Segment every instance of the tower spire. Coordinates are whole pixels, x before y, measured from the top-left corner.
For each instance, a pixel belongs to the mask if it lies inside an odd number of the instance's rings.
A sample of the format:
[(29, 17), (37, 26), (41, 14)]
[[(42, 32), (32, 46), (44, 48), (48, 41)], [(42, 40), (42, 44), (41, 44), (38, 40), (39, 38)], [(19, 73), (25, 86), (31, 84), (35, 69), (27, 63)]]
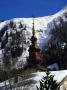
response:
[(32, 15), (33, 19), (33, 26), (32, 31), (32, 35), (35, 36), (35, 32), (34, 23), (34, 15)]
[(35, 35), (34, 20), (34, 16), (32, 16), (33, 18), (33, 24), (32, 31), (32, 35), (30, 41), (31, 39), (31, 45), (29, 47), (29, 65), (33, 66), (32, 65), (40, 64), (41, 62), (41, 55), (39, 47), (37, 43), (37, 39)]

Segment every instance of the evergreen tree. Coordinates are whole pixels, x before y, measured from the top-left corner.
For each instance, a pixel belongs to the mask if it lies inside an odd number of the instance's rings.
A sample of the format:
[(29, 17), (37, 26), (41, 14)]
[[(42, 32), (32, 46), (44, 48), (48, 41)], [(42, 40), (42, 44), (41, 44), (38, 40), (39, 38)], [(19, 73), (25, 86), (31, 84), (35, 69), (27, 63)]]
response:
[(56, 21), (53, 21), (54, 25), (54, 28), (51, 30), (50, 35), (51, 33), (51, 37), (49, 41), (43, 48), (43, 60), (44, 58), (43, 63), (46, 63), (43, 65), (49, 65), (55, 63), (57, 63), (58, 64), (60, 69), (64, 69), (67, 68), (67, 21), (64, 21), (60, 16), (59, 21), (60, 22), (58, 26), (56, 23)]
[[(7, 34), (6, 29), (7, 31), (8, 27), (6, 24), (5, 28), (4, 26), (0, 32), (0, 39), (1, 45), (1, 49), (3, 49), (8, 41), (7, 40)], [(6, 31), (6, 33), (5, 38), (2, 39), (3, 35)]]
[[(39, 90), (56, 90), (58, 85), (56, 82), (56, 80), (54, 80), (54, 75), (50, 75), (50, 72), (47, 70), (45, 78), (44, 75), (40, 82), (40, 89)], [(37, 89), (38, 90), (38, 87)]]
[[(4, 49), (3, 57), (4, 55), (3, 60), (5, 69), (8, 69), (12, 67), (13, 69), (13, 67), (17, 61), (17, 57), (21, 55), (23, 51), (23, 44), (25, 43), (26, 44), (25, 40), (26, 41), (25, 35), (24, 37), (25, 33), (24, 32), (26, 28), (26, 26), (21, 23), (20, 23), (19, 27), (16, 27), (16, 23), (15, 23), (12, 21), (11, 20), (8, 26), (7, 24), (3, 30), (2, 31), (4, 32), (0, 32), (3, 34), (0, 34), (0, 36), (1, 38), (5, 31), (6, 31), (5, 37), (2, 41), (1, 46), (1, 48), (5, 48)], [(11, 30), (8, 30), (9, 29)]]

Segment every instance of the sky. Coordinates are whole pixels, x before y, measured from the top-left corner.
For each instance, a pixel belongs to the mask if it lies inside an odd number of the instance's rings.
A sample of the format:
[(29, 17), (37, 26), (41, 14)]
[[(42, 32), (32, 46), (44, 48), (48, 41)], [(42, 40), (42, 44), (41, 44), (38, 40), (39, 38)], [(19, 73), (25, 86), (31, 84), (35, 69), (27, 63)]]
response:
[(67, 0), (0, 0), (0, 19), (5, 19), (20, 18), (27, 17), (31, 17), (33, 13), (36, 17), (47, 16), (52, 15), (56, 13), (62, 9), (67, 5)]

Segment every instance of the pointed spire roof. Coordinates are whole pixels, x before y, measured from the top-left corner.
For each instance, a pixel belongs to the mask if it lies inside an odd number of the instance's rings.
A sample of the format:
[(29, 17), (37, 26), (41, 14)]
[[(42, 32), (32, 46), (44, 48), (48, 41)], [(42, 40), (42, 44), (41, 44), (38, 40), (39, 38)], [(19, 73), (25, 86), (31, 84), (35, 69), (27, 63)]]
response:
[(29, 65), (33, 66), (32, 65), (40, 64), (41, 62), (41, 55), (39, 47), (37, 43), (37, 39), (35, 35), (35, 28), (34, 23), (35, 25), (34, 19), (34, 15), (32, 15), (33, 21), (32, 25), (33, 23), (32, 30), (31, 43), (30, 47), (29, 48)]
[(35, 32), (34, 23), (34, 15), (32, 15), (33, 19), (33, 24), (32, 31), (32, 35), (35, 36)]
[(31, 42), (33, 43), (37, 41), (37, 39), (35, 35), (35, 30), (34, 26), (35, 28), (34, 23), (34, 15), (32, 15), (33, 21), (32, 25), (33, 23), (32, 32)]

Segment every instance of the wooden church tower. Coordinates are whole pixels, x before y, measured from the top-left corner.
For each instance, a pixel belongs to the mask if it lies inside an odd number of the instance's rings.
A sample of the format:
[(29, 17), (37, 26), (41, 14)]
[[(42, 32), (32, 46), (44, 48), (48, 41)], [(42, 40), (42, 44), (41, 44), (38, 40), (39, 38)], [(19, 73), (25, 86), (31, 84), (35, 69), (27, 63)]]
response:
[(40, 49), (37, 43), (37, 39), (35, 35), (34, 20), (34, 15), (33, 18), (33, 24), (32, 31), (31, 44), (29, 47), (29, 65), (32, 65), (30, 66), (34, 65), (41, 64), (42, 59), (41, 54), (41, 53)]

